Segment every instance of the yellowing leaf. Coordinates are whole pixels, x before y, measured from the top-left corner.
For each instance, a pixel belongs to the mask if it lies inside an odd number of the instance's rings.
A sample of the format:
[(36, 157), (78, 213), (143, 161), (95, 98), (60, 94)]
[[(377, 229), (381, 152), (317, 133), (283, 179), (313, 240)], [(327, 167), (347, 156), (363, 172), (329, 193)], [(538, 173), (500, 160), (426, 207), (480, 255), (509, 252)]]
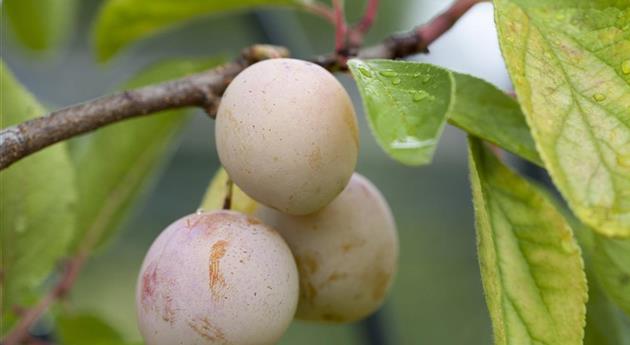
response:
[[(215, 174), (207, 190), (200, 207), (201, 210), (206, 211), (219, 210), (223, 208), (225, 198), (228, 193), (228, 175), (224, 168), (219, 168)], [(245, 214), (252, 215), (258, 206), (258, 204), (241, 190), (236, 184), (232, 184), (231, 209)]]
[(541, 156), (554, 182), (579, 218), (600, 233), (609, 236), (630, 236), (630, 2), (626, 0), (566, 0), (552, 1), (530, 0), (496, 0), (495, 13), (502, 50), (519, 99)]
[(587, 292), (586, 280), (580, 251), (568, 224), (550, 200), (536, 187), (505, 167), (479, 140), (472, 137), (469, 141), (469, 156), (478, 241), (478, 253), (485, 295), (493, 326), (495, 341), (498, 345), (519, 344), (581, 345), (584, 332)]

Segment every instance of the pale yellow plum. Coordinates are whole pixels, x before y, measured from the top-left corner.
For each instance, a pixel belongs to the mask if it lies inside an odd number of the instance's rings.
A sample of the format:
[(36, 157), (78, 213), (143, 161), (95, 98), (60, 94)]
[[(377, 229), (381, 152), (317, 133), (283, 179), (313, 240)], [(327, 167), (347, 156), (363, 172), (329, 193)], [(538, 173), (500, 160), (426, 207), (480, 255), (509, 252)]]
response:
[(343, 87), (328, 71), (313, 63), (292, 59), (271, 59), (254, 64), (243, 71), (230, 83), (223, 96), (217, 115), (215, 130), (216, 145), (220, 160), (234, 182), (246, 193), (258, 202), (286, 213), (302, 215), (317, 211), (329, 203), (344, 189), (355, 168), (359, 146), (357, 122), (351, 99)]
[(392, 283), (397, 267), (399, 246), (395, 223), (387, 202), (375, 186), (362, 176), (355, 173), (344, 191), (330, 204), (318, 212), (307, 216), (298, 216), (288, 215), (263, 206), (256, 211), (262, 221), (278, 230), (287, 242), (296, 259), (300, 276), (300, 297), (296, 317), (300, 319), (335, 322), (349, 322), (364, 318), (379, 308), (383, 302)]
[(264, 345), (276, 343), (284, 333), (294, 316), (298, 298), (298, 274), (293, 257), (285, 242), (277, 232), (252, 217), (231, 211), (216, 211), (208, 213), (193, 214), (182, 218), (165, 229), (153, 243), (144, 260), (139, 277), (136, 295), (136, 306), (140, 330), (147, 345), (198, 344)]

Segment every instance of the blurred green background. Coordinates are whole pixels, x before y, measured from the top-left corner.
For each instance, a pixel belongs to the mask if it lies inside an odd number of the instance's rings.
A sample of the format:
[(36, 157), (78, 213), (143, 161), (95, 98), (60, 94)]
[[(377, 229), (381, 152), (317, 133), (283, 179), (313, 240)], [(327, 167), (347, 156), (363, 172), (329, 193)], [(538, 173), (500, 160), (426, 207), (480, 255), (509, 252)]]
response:
[[(360, 120), (362, 145), (357, 170), (375, 183), (389, 201), (398, 225), (401, 246), (400, 267), (391, 295), (378, 317), (391, 344), (491, 344), (491, 328), (483, 298), (475, 251), (473, 217), (469, 191), (465, 135), (452, 127), (446, 129), (432, 165), (418, 168), (405, 167), (387, 158), (370, 135), (353, 82), (347, 75), (340, 75), (340, 79), (347, 87), (355, 102)], [(85, 0), (79, 3), (76, 27), (68, 42), (55, 52), (34, 53), (20, 46), (7, 23), (3, 19), (1, 56), (19, 79), (45, 106), (55, 108), (93, 98), (109, 92), (151, 63), (174, 57), (192, 57), (233, 56), (249, 44), (264, 42), (288, 46), (295, 57), (307, 57), (332, 50), (333, 29), (320, 18), (286, 9), (268, 9), (201, 18), (135, 44), (106, 64), (96, 64), (91, 39), (91, 24), (101, 1)], [(135, 208), (116, 237), (89, 262), (72, 294), (68, 309), (96, 314), (109, 322), (131, 340), (140, 340), (135, 321), (134, 292), (137, 274), (144, 254), (157, 234), (175, 219), (195, 211), (209, 181), (219, 164), (214, 147), (213, 122), (199, 112), (192, 118), (183, 131), (172, 156)], [(430, 47), (432, 53), (416, 58), (481, 77), (503, 88), (510, 86), (499, 52), (493, 22), (491, 5), (485, 2), (473, 9), (447, 34)], [(424, 22), (449, 5), (449, 0), (396, 0), (382, 1), (376, 23), (366, 42), (375, 43), (390, 33), (405, 30)], [(369, 344), (366, 328), (355, 325), (334, 326), (295, 322), (281, 344)], [(346, 1), (350, 20), (360, 17), (363, 0)]]

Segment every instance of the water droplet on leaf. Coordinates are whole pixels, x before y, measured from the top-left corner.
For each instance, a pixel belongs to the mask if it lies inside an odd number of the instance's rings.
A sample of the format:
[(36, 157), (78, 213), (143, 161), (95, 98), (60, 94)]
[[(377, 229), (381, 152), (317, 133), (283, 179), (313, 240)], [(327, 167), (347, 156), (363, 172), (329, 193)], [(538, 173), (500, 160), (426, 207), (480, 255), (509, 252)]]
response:
[(425, 99), (430, 95), (421, 89), (413, 94), (413, 98), (412, 98), (414, 102), (419, 102)]
[(418, 138), (411, 136), (407, 136), (402, 138), (397, 139), (390, 144), (391, 148), (400, 149), (416, 149), (425, 147), (430, 146), (435, 144), (435, 140), (431, 139), (425, 140), (419, 140)]
[(593, 94), (593, 99), (598, 102), (601, 102), (605, 100), (606, 98), (606, 96), (604, 94), (598, 93), (594, 95)]
[(394, 71), (390, 70), (384, 70), (379, 73), (383, 76), (388, 78), (395, 77), (399, 74)]
[(623, 74), (630, 74), (630, 59), (629, 59), (622, 62), (621, 67)]
[(371, 78), (372, 76), (371, 72), (366, 68), (364, 67), (360, 67), (358, 68), (360, 72), (364, 77)]
[(399, 78), (395, 78), (397, 79), (393, 79), (391, 83), (394, 85), (397, 85), (401, 83), (401, 79)]

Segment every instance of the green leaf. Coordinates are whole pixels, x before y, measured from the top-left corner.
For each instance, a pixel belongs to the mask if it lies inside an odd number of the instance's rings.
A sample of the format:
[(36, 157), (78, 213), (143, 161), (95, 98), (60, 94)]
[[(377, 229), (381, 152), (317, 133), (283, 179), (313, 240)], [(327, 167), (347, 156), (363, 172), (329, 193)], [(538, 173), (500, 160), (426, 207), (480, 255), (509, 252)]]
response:
[(449, 122), (475, 136), (495, 144), (542, 167), (542, 164), (524, 116), (517, 102), (493, 85), (478, 78), (463, 74), (454, 73), (456, 87), (455, 102), (449, 117)]
[(431, 160), (438, 140), (441, 134), (451, 106), (451, 99), (454, 93), (454, 84), (453, 77), (449, 71), (433, 65), (389, 60), (376, 60), (362, 61), (354, 58), (348, 64), (355, 79), (363, 100), (365, 110), (374, 135), (381, 146), (392, 158), (404, 164), (411, 165), (428, 164)]
[(502, 147), (538, 165), (542, 165), (524, 117), (517, 102), (496, 87), (478, 78), (445, 70), (431, 65), (421, 63), (386, 60), (373, 60), (363, 61), (355, 59), (349, 62), (349, 66), (362, 96), (370, 125), (378, 141), (387, 153), (397, 160), (405, 164), (415, 165), (429, 163), (442, 130), (445, 119), (454, 125), (472, 134)]
[(556, 185), (578, 217), (597, 231), (608, 236), (630, 236), (630, 2), (623, 0), (569, 0), (553, 1), (531, 0), (496, 0), (495, 13), (502, 50), (520, 102), (542, 158)]
[(86, 344), (97, 345), (131, 345), (132, 343), (126, 342), (119, 332), (106, 322), (95, 315), (78, 313), (79, 314), (64, 314), (57, 317), (57, 329), (59, 337), (63, 345), (82, 345)]
[(584, 340), (584, 345), (626, 345), (630, 344), (630, 325), (624, 325), (623, 315), (608, 299), (604, 294), (594, 276), (589, 272), (588, 278), (589, 284), (589, 298), (587, 306), (587, 319)]
[[(78, 180), (80, 204), (77, 229), (82, 235), (77, 236), (76, 245), (83, 241), (86, 246), (90, 247), (104, 240), (117, 229), (132, 205), (163, 160), (178, 130), (185, 121), (184, 110), (166, 112), (148, 117), (125, 121), (102, 129), (73, 143), (73, 159), (78, 172)], [(125, 88), (132, 88), (156, 82), (179, 77), (216, 66), (222, 60), (216, 59), (203, 59), (199, 60), (176, 60), (155, 65), (142, 73), (127, 84)]]
[[(0, 250), (2, 258), (0, 262), (0, 271), (2, 275), (0, 290), (3, 320), (8, 323), (3, 323), (2, 332), (8, 330), (13, 306), (25, 306), (32, 301), (31, 297), (57, 264), (59, 259), (66, 254), (69, 243), (75, 231), (74, 207), (76, 202), (75, 175), (65, 144), (57, 144), (20, 161), (0, 172)], [(0, 59), (0, 127), (4, 128), (36, 117), (44, 113), (44, 109), (30, 93), (17, 81), (4, 63)]]
[(630, 239), (615, 239), (595, 234), (591, 253), (593, 270), (604, 290), (610, 298), (613, 301), (630, 316)]
[(183, 0), (177, 1), (167, 0), (107, 0), (97, 16), (94, 32), (98, 59), (104, 62), (114, 55), (122, 48), (133, 42), (192, 19), (216, 13), (244, 9), (250, 7), (266, 5), (294, 5), (302, 1), (298, 0)]
[(77, 0), (5, 0), (2, 6), (2, 10), (8, 19), (12, 29), (16, 35), (25, 46), (36, 51), (41, 51), (56, 47), (63, 43), (71, 32), (74, 27), (77, 8)]
[(577, 345), (582, 343), (587, 295), (586, 280), (580, 251), (568, 224), (549, 199), (535, 186), (508, 169), (489, 151), (479, 139), (471, 138), (469, 142), (469, 155), (478, 242), (479, 261), (486, 300), (492, 321), (496, 344), (532, 344)]
[(124, 342), (122, 336), (111, 326), (101, 319), (93, 315), (87, 314), (62, 314), (56, 318), (58, 326), (57, 329), (61, 340), (64, 345), (68, 345), (99, 344), (109, 343), (116, 344)]

